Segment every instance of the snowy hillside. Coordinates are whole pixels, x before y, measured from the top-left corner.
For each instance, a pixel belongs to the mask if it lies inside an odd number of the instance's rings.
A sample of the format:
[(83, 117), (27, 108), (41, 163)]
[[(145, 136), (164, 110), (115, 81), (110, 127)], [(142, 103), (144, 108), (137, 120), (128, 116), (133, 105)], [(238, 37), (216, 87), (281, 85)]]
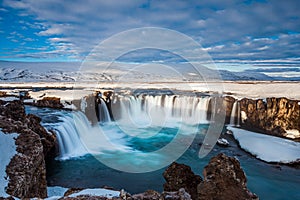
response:
[(264, 71), (254, 70), (248, 70), (241, 72), (236, 72), (225, 70), (219, 70), (219, 71), (202, 66), (198, 66), (196, 71), (191, 64), (174, 64), (171, 66), (155, 63), (146, 64), (130, 63), (114, 63), (113, 65), (105, 63), (101, 63), (92, 68), (88, 66), (81, 66), (81, 63), (75, 62), (58, 63), (52, 62), (53, 63), (8, 62), (0, 61), (0, 82), (63, 82), (86, 81), (103, 81), (107, 82), (112, 81), (148, 82), (173, 81), (196, 81), (211, 80), (242, 81), (286, 81), (290, 80), (299, 81), (300, 77), (293, 77), (285, 76), (283, 71), (281, 72), (282, 76), (272, 74)]

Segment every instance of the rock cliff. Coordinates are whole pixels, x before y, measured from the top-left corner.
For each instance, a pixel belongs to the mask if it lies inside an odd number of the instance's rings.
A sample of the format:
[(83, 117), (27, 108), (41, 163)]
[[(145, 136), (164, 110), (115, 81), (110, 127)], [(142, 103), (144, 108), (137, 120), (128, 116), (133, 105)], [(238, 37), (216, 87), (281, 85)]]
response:
[(40, 124), (41, 119), (33, 115), (26, 115), (24, 106), (21, 101), (16, 101), (10, 102), (0, 101), (0, 127), (4, 133), (8, 134), (13, 133), (19, 133), (19, 135), (16, 139), (15, 143), (17, 147), (17, 153), (11, 160), (6, 169), (9, 181), (6, 191), (9, 194), (19, 198), (25, 198), (38, 197), (43, 198), (47, 196), (46, 183), (46, 177), (45, 158), (52, 150), (54, 148), (56, 139), (54, 135), (49, 134)]
[(299, 101), (287, 99), (283, 97), (281, 98), (267, 98), (266, 100), (260, 99), (255, 100), (251, 99), (244, 98), (240, 100), (240, 109), (242, 114), (243, 112), (245, 116), (241, 123), (241, 127), (246, 129), (264, 133), (281, 137), (285, 137), (293, 139), (297, 139), (297, 131), (300, 131), (300, 116)]

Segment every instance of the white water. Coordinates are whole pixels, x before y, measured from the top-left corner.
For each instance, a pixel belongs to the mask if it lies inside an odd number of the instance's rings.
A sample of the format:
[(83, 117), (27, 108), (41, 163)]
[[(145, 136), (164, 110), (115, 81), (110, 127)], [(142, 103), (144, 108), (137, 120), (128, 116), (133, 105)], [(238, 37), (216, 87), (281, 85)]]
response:
[(86, 148), (82, 142), (78, 131), (76, 127), (75, 122), (72, 116), (65, 116), (60, 119), (64, 121), (60, 124), (60, 125), (55, 128), (57, 133), (57, 138), (59, 145), (59, 159), (66, 159), (72, 157), (77, 157), (82, 156), (88, 153), (88, 152)]
[(174, 123), (179, 122), (194, 125), (202, 123), (208, 123), (207, 118), (207, 112), (210, 98), (208, 97), (200, 98), (202, 97), (179, 96), (173, 95), (171, 96), (167, 95), (153, 96), (149, 95), (145, 96), (139, 95), (141, 96), (129, 96), (119, 97), (120, 109), (114, 112), (120, 112), (120, 117), (119, 121), (123, 124), (129, 124), (134, 127), (141, 128), (157, 126), (163, 127), (170, 126), (174, 126)]
[(232, 108), (230, 119), (230, 125), (234, 126), (238, 126), (236, 127), (240, 126), (240, 105), (239, 101), (235, 101)]
[(102, 122), (111, 122), (111, 118), (107, 107), (105, 101), (101, 98), (100, 97), (100, 102), (102, 102), (98, 105), (99, 121)]
[(119, 106), (117, 110), (120, 117), (116, 122), (112, 122), (105, 103), (102, 99), (99, 107), (98, 105), (100, 124), (93, 127), (83, 112), (75, 112), (61, 117), (63, 122), (56, 127), (60, 151), (59, 159), (66, 159), (74, 157), (79, 157), (90, 153), (95, 154), (101, 154), (108, 151), (130, 152), (137, 151), (131, 147), (129, 139), (131, 136), (143, 138), (149, 138), (159, 133), (162, 127), (181, 127), (182, 130), (185, 129), (186, 134), (196, 131), (196, 127), (186, 128), (182, 126), (191, 126), (203, 123), (207, 123), (207, 111), (210, 97), (199, 97), (169, 96), (165, 95), (161, 96), (137, 96), (131, 96), (119, 97)]
[(240, 127), (240, 120), (241, 114), (240, 103), (238, 100), (238, 111), (237, 118), (237, 122), (236, 126), (239, 127)]

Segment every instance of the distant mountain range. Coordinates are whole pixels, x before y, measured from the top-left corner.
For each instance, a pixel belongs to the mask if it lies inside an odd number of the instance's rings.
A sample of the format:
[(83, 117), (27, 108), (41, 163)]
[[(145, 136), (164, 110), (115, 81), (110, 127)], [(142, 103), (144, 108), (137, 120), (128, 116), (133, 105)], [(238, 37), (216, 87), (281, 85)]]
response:
[[(64, 82), (85, 81), (114, 81), (123, 78), (124, 74), (127, 76), (125, 80), (136, 81), (164, 81), (168, 80), (177, 81), (195, 81), (200, 80), (196, 73), (191, 73), (187, 67), (176, 67), (175, 71), (182, 74), (177, 77), (169, 75), (165, 72), (159, 70), (159, 68), (154, 70), (154, 74), (146, 70), (137, 70), (133, 68), (129, 70), (125, 67), (113, 67), (113, 70), (103, 73), (91, 70), (87, 71), (80, 70), (80, 63), (75, 62), (73, 63), (62, 63), (56, 62), (48, 63), (12, 62), (0, 61), (0, 82), (54, 82), (59, 81)], [(205, 80), (215, 79), (217, 73), (222, 80), (231, 81), (300, 81), (300, 68), (260, 68), (250, 69), (240, 72), (235, 72), (227, 70), (220, 70), (218, 71), (201, 66), (200, 70), (198, 70)], [(151, 68), (151, 65), (146, 67)]]

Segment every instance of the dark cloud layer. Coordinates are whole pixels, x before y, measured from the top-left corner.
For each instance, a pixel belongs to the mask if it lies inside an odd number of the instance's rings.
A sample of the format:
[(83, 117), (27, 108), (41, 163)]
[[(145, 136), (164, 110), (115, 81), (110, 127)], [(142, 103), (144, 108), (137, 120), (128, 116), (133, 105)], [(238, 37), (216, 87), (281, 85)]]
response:
[[(95, 1), (91, 0), (83, 1), (76, 0), (72, 1), (48, 0), (39, 1), (33, 0), (16, 1), (10, 0), (3, 0), (1, 9), (7, 10), (30, 21), (18, 21), (19, 25), (23, 24), (24, 27), (34, 32), (34, 36), (29, 37), (23, 49), (30, 48), (29, 40), (44, 40), (44, 46), (48, 45), (48, 49), (31, 52), (26, 51), (10, 55), (18, 57), (38, 57), (43, 58), (59, 56), (65, 53), (70, 59), (82, 59), (98, 43), (108, 37), (119, 32), (134, 28), (153, 26), (172, 29), (183, 33), (191, 37), (202, 45), (212, 56), (216, 60), (221, 62), (232, 61), (250, 62), (271, 60), (300, 62), (300, 17), (299, 13), (300, 7), (299, 1), (295, 0), (280, 1), (276, 0), (243, 1), (237, 0), (224, 0), (178, 1), (171, 0), (159, 1), (107, 0)], [(7, 32), (8, 28), (4, 28), (0, 34), (7, 36), (11, 35), (13, 31)], [(22, 42), (26, 37), (14, 36), (11, 40)]]

